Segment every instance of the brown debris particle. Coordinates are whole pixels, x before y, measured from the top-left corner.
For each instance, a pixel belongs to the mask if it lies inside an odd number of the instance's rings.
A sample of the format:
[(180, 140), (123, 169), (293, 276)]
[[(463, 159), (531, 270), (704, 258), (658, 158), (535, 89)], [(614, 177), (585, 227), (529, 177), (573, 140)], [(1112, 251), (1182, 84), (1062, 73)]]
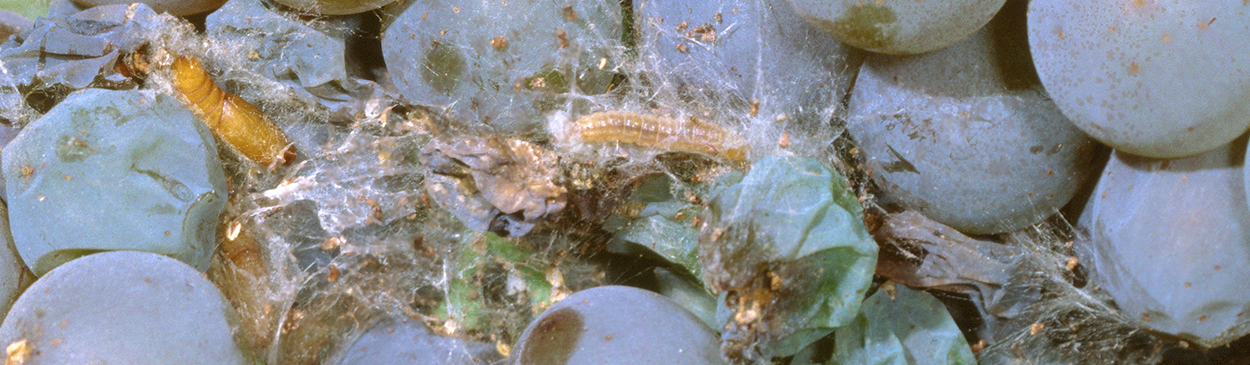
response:
[(702, 35), (701, 40), (704, 42), (715, 42), (717, 38), (717, 34), (716, 34), (715, 30), (711, 30), (707, 32), (706, 32)]
[(320, 247), (323, 251), (327, 251), (336, 248), (340, 247), (344, 243), (342, 237), (331, 237), (323, 241)]
[(723, 21), (722, 13), (718, 12), (714, 14), (714, 18), (717, 23), (722, 23)]
[(784, 284), (784, 280), (778, 275), (772, 272), (768, 272), (767, 276), (769, 279), (769, 288), (774, 291), (778, 291), (782, 289)]
[(787, 148), (790, 147), (791, 143), (790, 139), (790, 135), (788, 131), (784, 131), (781, 136), (778, 142), (779, 147), (783, 148)]
[(1129, 66), (1129, 70), (1130, 74), (1137, 75), (1140, 71), (1140, 66), (1136, 61), (1132, 61)]
[(26, 338), (9, 344), (6, 348), (6, 352), (7, 356), (5, 360), (5, 365), (21, 365), (28, 359), (33, 350), (32, 346), (28, 346)]
[(682, 53), (688, 53), (688, 47), (683, 43), (679, 44), (674, 48), (678, 51)]
[(573, 21), (577, 19), (577, 15), (571, 4), (566, 3), (562, 9), (563, 14), (568, 21)]
[(503, 342), (496, 340), (496, 351), (501, 355), (506, 358), (510, 356), (511, 351), (511, 347)]
[(677, 32), (682, 32), (688, 29), (688, 23), (684, 21), (682, 21), (675, 28)]
[(1197, 25), (1198, 28), (1205, 30), (1212, 24), (1213, 24), (1216, 19), (1217, 18), (1213, 18), (1209, 21), (1204, 23), (1205, 22), (1199, 22)]
[(339, 277), (340, 272), (336, 264), (330, 264), (328, 267), (328, 272), (326, 276), (327, 281), (332, 282), (332, 283), (337, 281)]
[(543, 77), (536, 77), (531, 79), (528, 85), (530, 89), (538, 90), (539, 89), (545, 89), (547, 86)]
[(753, 99), (750, 104), (749, 113), (750, 117), (754, 117), (758, 114), (759, 108), (760, 103), (758, 99)]
[(971, 346), (971, 349), (974, 354), (979, 354), (988, 344), (983, 338), (976, 343)]
[(19, 168), (19, 172), (25, 183), (29, 183), (29, 178), (33, 175), (34, 171), (33, 167), (28, 165), (24, 165)]
[(559, 46), (560, 48), (564, 48), (568, 47), (569, 43), (566, 31), (562, 29), (561, 29), (557, 31), (556, 35), (559, 41)]
[(490, 41), (491, 46), (496, 50), (500, 50), (507, 47), (508, 43), (507, 39), (503, 35), (492, 38)]
[(887, 281), (881, 285), (880, 290), (882, 290), (890, 297), (891, 301), (895, 301), (897, 296), (897, 292), (896, 283), (893, 281)]
[(686, 33), (685, 37), (692, 39), (698, 39), (704, 42), (713, 42), (717, 39), (715, 27), (709, 23), (705, 23), (698, 26)]
[(1068, 259), (1066, 266), (1069, 271), (1071, 271), (1075, 269), (1079, 262), (1079, 261), (1077, 257), (1073, 256)]
[(1035, 323), (1030, 326), (1030, 335), (1036, 335), (1041, 332), (1044, 327), (1043, 323), (1039, 322)]

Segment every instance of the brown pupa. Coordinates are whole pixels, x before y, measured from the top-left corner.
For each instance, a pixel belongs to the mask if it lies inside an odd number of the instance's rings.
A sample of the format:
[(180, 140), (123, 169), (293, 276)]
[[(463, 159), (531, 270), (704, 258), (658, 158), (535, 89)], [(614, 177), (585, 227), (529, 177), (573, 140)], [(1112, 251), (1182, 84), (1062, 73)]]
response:
[(190, 108), (206, 123), (217, 137), (231, 146), (242, 155), (262, 166), (288, 165), (296, 158), (296, 151), (283, 131), (279, 128), (256, 107), (236, 95), (223, 91), (212, 79), (196, 58), (184, 55), (177, 58), (173, 63), (174, 85)]
[(745, 162), (748, 148), (742, 140), (720, 126), (695, 119), (682, 120), (638, 113), (614, 111), (606, 111), (583, 116), (572, 122), (565, 130), (572, 137), (584, 142), (606, 142), (623, 143), (669, 151), (678, 151), (705, 154), (739, 162)]

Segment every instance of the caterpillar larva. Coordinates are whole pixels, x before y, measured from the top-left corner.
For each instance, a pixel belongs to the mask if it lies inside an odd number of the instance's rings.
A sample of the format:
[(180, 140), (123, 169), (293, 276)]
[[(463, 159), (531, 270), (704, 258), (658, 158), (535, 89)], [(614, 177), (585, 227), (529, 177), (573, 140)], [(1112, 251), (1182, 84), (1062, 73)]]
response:
[(743, 163), (747, 157), (747, 146), (742, 140), (720, 126), (695, 119), (681, 120), (652, 115), (615, 111), (595, 113), (581, 117), (566, 126), (561, 126), (566, 138), (570, 138), (585, 142), (609, 142), (630, 144), (643, 147), (672, 151), (679, 151), (705, 154)]
[(207, 124), (216, 136), (231, 146), (242, 155), (262, 166), (285, 165), (290, 163), (296, 158), (296, 152), (284, 132), (268, 119), (258, 108), (237, 96), (219, 88), (196, 58), (188, 56), (180, 56), (173, 63), (174, 85), (194, 112)]

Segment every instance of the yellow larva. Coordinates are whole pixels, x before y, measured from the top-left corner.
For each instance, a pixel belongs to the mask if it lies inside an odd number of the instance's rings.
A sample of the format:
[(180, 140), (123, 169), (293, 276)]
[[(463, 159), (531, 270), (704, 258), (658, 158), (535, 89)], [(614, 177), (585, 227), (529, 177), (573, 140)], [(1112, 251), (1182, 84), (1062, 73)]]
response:
[(692, 118), (686, 121), (663, 117), (627, 112), (609, 111), (586, 115), (573, 122), (568, 131), (583, 142), (611, 142), (628, 144), (671, 151), (679, 151), (705, 154), (741, 162), (746, 160), (747, 147), (744, 142), (720, 126), (700, 121)]
[(296, 152), (284, 132), (273, 123), (256, 107), (236, 95), (226, 92), (219, 88), (196, 58), (188, 56), (180, 56), (173, 62), (174, 84), (191, 108), (210, 128), (217, 137), (231, 146), (242, 155), (262, 166), (285, 165), (290, 163), (296, 158)]

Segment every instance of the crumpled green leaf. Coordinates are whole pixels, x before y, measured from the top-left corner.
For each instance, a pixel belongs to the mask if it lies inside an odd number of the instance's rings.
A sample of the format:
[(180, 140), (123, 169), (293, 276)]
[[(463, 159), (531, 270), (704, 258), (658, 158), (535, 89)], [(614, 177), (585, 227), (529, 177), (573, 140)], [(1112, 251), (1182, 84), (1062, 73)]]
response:
[(930, 294), (887, 282), (891, 290), (880, 290), (865, 300), (860, 312), (853, 321), (835, 332), (835, 346), (832, 359), (825, 364), (888, 364), (892, 365), (923, 364), (975, 364), (976, 360), (969, 345), (943, 304)]
[(722, 346), (728, 355), (752, 359), (791, 355), (848, 322), (855, 316), (872, 277), (877, 259), (877, 246), (863, 226), (862, 209), (844, 177), (828, 169), (817, 160), (788, 156), (774, 156), (760, 160), (746, 176), (727, 176), (713, 193), (704, 216), (707, 223), (700, 231), (699, 246), (706, 281), (720, 297), (718, 320), (722, 326)]
[(650, 251), (686, 269), (695, 276), (701, 276), (702, 266), (698, 259), (698, 250), (696, 220), (701, 211), (701, 207), (673, 194), (674, 180), (669, 175), (657, 174), (643, 180), (624, 205), (624, 209), (618, 209), (617, 213), (610, 216), (605, 224), (605, 229), (616, 234), (608, 244), (608, 250), (615, 253), (630, 254)]
[(553, 303), (567, 295), (567, 289), (562, 287), (562, 279), (555, 283), (551, 283), (552, 270), (529, 250), (490, 232), (480, 233), (466, 231), (461, 241), (463, 249), (457, 255), (452, 267), (446, 300), (436, 310), (436, 315), (441, 319), (455, 321), (459, 330), (482, 330), (488, 327), (491, 320), (483, 280), (486, 275), (499, 275), (488, 271), (502, 269), (507, 281), (506, 296), (520, 297), (530, 304), (532, 314), (540, 313)]
[(605, 221), (604, 228), (615, 234), (606, 246), (609, 252), (625, 255), (656, 255), (674, 265), (670, 267), (657, 267), (652, 270), (657, 292), (667, 297), (696, 315), (712, 329), (718, 326), (715, 318), (716, 298), (708, 292), (701, 278), (703, 268), (698, 256), (698, 241), (697, 218), (702, 210), (701, 206), (690, 202), (686, 194), (702, 195), (707, 189), (706, 184), (681, 184), (670, 174), (654, 174), (641, 180), (628, 199)]

